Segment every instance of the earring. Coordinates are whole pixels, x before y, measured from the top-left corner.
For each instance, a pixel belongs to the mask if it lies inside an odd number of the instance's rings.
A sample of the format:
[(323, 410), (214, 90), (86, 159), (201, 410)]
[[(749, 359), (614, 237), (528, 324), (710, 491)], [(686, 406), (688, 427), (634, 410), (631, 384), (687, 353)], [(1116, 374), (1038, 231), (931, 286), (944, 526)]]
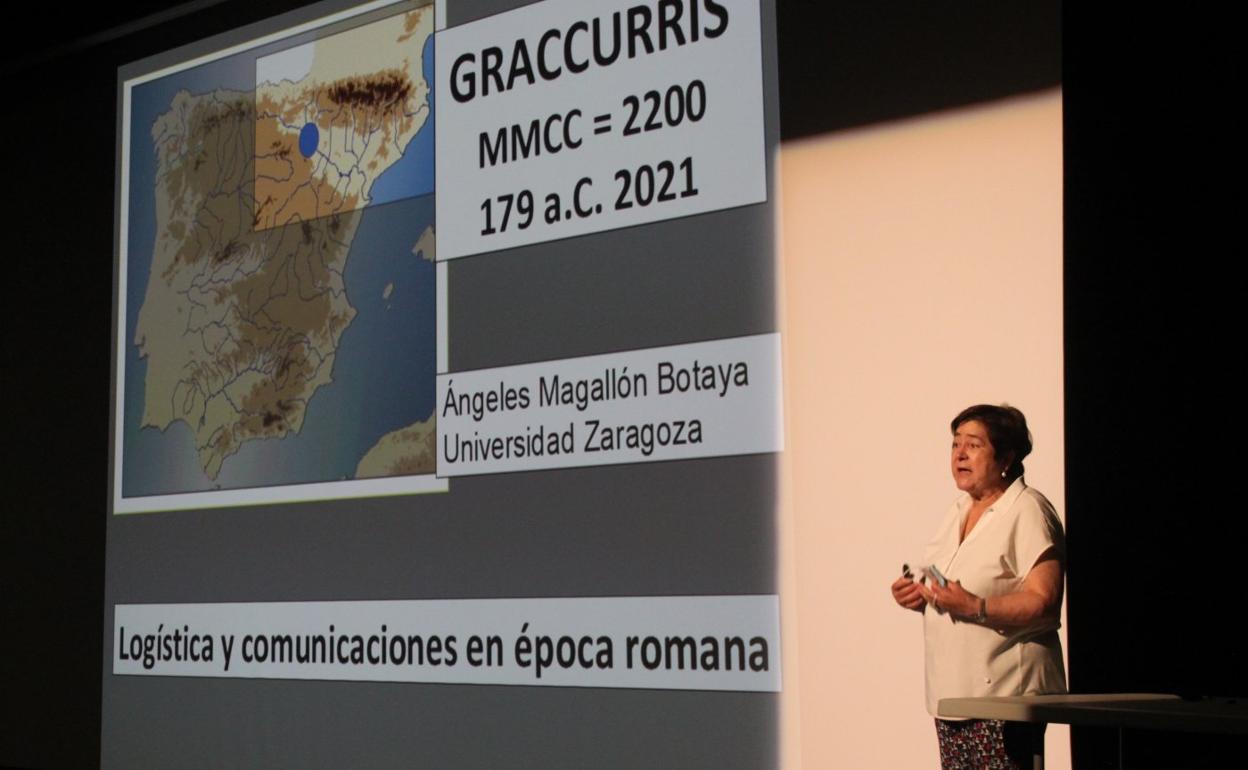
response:
[(1006, 469), (1001, 472), (1001, 478), (1007, 478), (1007, 470), (1009, 469)]

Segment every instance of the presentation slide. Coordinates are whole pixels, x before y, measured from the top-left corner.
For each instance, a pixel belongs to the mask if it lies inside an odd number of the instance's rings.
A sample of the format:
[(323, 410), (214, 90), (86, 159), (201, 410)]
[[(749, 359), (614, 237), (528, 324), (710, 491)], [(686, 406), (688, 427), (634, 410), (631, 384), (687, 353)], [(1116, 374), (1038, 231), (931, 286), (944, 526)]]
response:
[(780, 761), (782, 659), (778, 506), (784, 433), (775, 179), (779, 135), (774, 4), (768, 0), (543, 0), (539, 2), (328, 2), (125, 66), (119, 71), (114, 380), (105, 602), (102, 758), (103, 767), (769, 767)]

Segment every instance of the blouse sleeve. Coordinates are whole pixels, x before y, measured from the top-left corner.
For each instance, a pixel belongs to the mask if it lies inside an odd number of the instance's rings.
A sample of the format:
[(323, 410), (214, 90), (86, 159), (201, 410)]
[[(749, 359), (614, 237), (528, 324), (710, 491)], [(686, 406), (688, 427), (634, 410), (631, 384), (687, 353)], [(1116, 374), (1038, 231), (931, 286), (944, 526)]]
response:
[(1029, 487), (1019, 501), (1020, 508), (1011, 549), (1015, 571), (1019, 578), (1024, 578), (1047, 551), (1054, 549), (1056, 557), (1064, 563), (1065, 555), (1065, 542), (1061, 523), (1052, 505), (1040, 494)]

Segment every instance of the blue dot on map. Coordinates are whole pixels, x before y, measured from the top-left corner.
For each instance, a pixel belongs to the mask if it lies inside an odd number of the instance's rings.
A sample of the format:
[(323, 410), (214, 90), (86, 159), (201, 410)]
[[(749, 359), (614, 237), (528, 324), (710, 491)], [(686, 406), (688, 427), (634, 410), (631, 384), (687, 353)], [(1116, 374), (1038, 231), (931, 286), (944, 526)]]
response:
[(319, 141), (319, 130), (316, 124), (309, 122), (303, 126), (300, 132), (299, 141), (299, 150), (304, 157), (311, 157), (316, 151)]

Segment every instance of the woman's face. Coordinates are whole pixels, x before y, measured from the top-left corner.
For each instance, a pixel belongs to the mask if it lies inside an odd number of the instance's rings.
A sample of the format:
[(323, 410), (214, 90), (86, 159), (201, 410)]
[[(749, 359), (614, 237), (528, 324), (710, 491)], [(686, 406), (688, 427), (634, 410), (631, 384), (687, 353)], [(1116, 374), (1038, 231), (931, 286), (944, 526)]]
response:
[(971, 493), (974, 498), (1006, 485), (1002, 474), (1006, 469), (1006, 464), (998, 459), (986, 428), (979, 420), (969, 420), (958, 426), (953, 437), (951, 459), (952, 474), (958, 489)]

